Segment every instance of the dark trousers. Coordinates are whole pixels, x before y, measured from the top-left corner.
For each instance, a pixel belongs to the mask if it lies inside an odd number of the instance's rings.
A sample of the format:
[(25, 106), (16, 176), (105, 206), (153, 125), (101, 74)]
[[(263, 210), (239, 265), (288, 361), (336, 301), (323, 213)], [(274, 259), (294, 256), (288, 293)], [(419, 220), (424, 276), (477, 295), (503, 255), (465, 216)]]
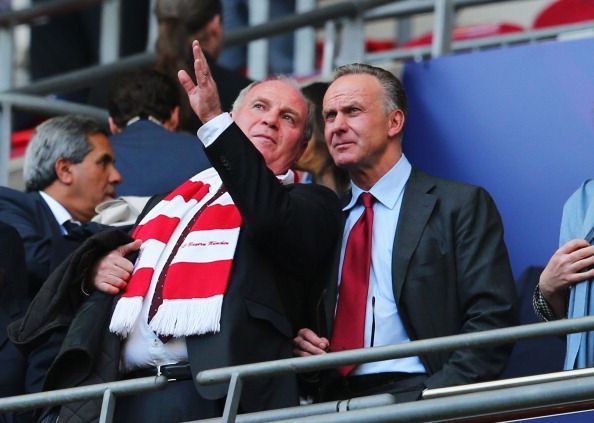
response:
[(321, 390), (321, 401), (323, 402), (348, 399), (352, 398), (379, 394), (388, 393), (393, 395), (397, 403), (413, 401), (420, 399), (422, 391), (425, 389), (424, 383), (428, 376), (425, 374), (416, 374), (392, 372), (393, 373), (382, 373), (343, 377), (338, 377), (329, 381)]
[(192, 380), (169, 382), (164, 390), (150, 392), (129, 396), (117, 397), (114, 421), (118, 423), (131, 422), (156, 423), (169, 423), (218, 417), (222, 417), (225, 398), (218, 400), (206, 400), (197, 393)]

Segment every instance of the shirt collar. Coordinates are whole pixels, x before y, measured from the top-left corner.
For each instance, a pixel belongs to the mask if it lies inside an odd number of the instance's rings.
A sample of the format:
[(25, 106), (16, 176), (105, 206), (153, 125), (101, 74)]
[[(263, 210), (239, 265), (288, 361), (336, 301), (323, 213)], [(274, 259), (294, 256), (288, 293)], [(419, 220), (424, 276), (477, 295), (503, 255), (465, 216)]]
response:
[[(410, 163), (403, 153), (401, 157), (396, 164), (377, 181), (369, 191), (374, 197), (378, 201), (388, 208), (393, 209), (404, 190), (405, 185), (412, 171), (412, 167)], [(343, 211), (349, 210), (355, 206), (359, 197), (364, 191), (353, 182), (351, 192), (352, 193), (350, 201), (343, 209)]]
[(281, 175), (276, 175), (279, 181), (284, 185), (293, 184), (295, 180), (295, 174), (293, 170), (289, 169), (285, 174)]
[(73, 220), (71, 215), (64, 206), (44, 191), (38, 191), (44, 200), (47, 204), (59, 225), (62, 226), (64, 222), (69, 220)]

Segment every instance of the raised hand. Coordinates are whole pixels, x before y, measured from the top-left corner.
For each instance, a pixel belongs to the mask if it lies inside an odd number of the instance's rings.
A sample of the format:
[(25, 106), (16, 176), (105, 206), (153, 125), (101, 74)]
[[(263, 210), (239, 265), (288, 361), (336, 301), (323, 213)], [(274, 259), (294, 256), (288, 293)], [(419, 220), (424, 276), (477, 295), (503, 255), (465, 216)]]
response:
[(94, 274), (92, 279), (94, 288), (99, 291), (114, 295), (118, 293), (126, 286), (133, 269), (133, 263), (125, 257), (129, 254), (140, 249), (142, 242), (140, 239), (124, 245), (123, 245), (112, 251), (100, 260), (95, 269)]
[(191, 106), (193, 110), (201, 121), (205, 123), (215, 117), (222, 113), (217, 87), (211, 74), (205, 57), (201, 49), (198, 41), (194, 40), (192, 44), (192, 48), (194, 59), (194, 68), (196, 83), (195, 85), (192, 79), (185, 70), (178, 71), (178, 79), (186, 92)]

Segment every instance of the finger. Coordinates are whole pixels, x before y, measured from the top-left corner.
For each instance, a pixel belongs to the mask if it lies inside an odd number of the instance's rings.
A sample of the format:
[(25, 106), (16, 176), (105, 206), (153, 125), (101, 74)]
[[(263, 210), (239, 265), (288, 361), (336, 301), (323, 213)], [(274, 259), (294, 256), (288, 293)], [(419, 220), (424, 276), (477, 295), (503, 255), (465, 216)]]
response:
[(575, 239), (567, 242), (560, 247), (559, 248), (556, 252), (557, 253), (568, 254), (582, 248), (587, 247), (590, 245), (586, 240), (582, 239)]
[(107, 283), (101, 283), (96, 285), (95, 286), (95, 287), (98, 291), (113, 295), (117, 294), (121, 291), (117, 288), (112, 285)]
[(98, 275), (99, 277), (112, 278), (116, 278), (125, 281), (129, 280), (131, 274), (133, 269), (133, 265), (129, 261), (125, 259), (121, 259), (121, 263), (114, 263), (110, 266), (102, 269)]
[(203, 86), (209, 84), (211, 77), (210, 70), (209, 66), (197, 40), (194, 40), (193, 44), (194, 66), (196, 81), (199, 86)]
[(123, 257), (127, 255), (132, 252), (139, 250), (142, 244), (142, 240), (134, 240), (134, 241), (127, 244), (121, 246), (117, 248), (118, 253)]
[(575, 250), (571, 253), (569, 254), (569, 258), (572, 262), (576, 262), (583, 259), (590, 257), (594, 254), (594, 246), (587, 244), (587, 246), (582, 247)]
[(180, 83), (186, 92), (187, 93), (189, 94), (196, 86), (189, 75), (188, 74), (185, 70), (181, 70), (179, 71), (178, 72), (178, 79)]
[(302, 328), (298, 333), (298, 335), (311, 344), (322, 350), (326, 350), (329, 346), (329, 342), (326, 338), (320, 337), (314, 332), (307, 328)]
[(592, 255), (588, 255), (588, 256), (578, 260), (571, 263), (569, 267), (569, 271), (572, 273), (577, 273), (582, 272), (586, 270), (590, 267), (594, 265), (594, 256)]
[(594, 269), (589, 269), (584, 271), (580, 271), (573, 273), (569, 274), (565, 277), (566, 285), (572, 285), (579, 282), (586, 280), (591, 279), (594, 277)]
[(305, 357), (313, 355), (306, 352), (299, 349), (294, 349), (293, 352), (294, 355), (300, 357)]

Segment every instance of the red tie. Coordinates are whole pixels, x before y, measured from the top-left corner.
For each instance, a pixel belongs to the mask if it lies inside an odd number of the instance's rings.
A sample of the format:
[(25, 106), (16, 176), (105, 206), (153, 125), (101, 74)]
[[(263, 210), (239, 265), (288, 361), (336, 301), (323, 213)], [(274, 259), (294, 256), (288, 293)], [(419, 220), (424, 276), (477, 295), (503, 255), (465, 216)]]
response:
[[(333, 333), (330, 345), (333, 352), (364, 347), (364, 334), (366, 307), (370, 273), (373, 215), (372, 208), (374, 197), (368, 192), (361, 194), (360, 198), (365, 208), (364, 212), (350, 231), (345, 251), (342, 271), (342, 275)], [(355, 367), (355, 365), (347, 365), (337, 369), (343, 376), (347, 376)]]

